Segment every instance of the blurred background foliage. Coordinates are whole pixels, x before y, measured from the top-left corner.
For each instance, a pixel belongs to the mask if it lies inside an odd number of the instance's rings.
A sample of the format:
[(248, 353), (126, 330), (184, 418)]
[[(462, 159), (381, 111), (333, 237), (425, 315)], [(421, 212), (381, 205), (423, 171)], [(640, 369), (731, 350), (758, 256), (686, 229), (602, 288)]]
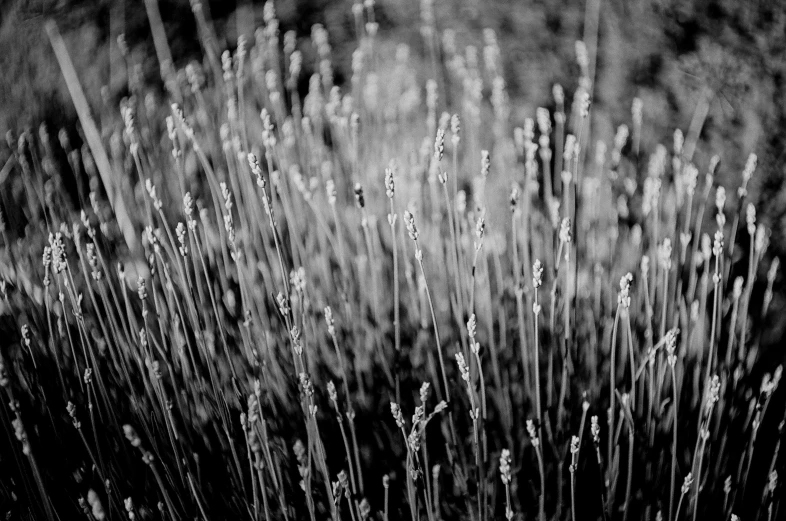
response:
[[(786, 133), (786, 2), (719, 0), (600, 0), (597, 70), (593, 115), (594, 138), (610, 141), (617, 125), (629, 121), (631, 101), (636, 95), (644, 101), (644, 150), (659, 142), (669, 144), (676, 127), (686, 133), (698, 111), (707, 108), (695, 160), (701, 171), (713, 153), (722, 157), (722, 182), (735, 186), (748, 153), (759, 154), (759, 173), (751, 186), (754, 196), (764, 192), (758, 210), (772, 230), (772, 252), (779, 256), (785, 249), (786, 190), (783, 186), (784, 137)], [(164, 95), (143, 0), (2, 0), (0, 8), (0, 131), (34, 128), (43, 121), (52, 128), (72, 127), (77, 118), (42, 24), (47, 18), (55, 19), (65, 37), (81, 81), (98, 117), (117, 119), (118, 102), (127, 92), (127, 70), (163, 102)], [(493, 29), (501, 46), (514, 125), (533, 115), (537, 106), (551, 106), (551, 86), (558, 82), (572, 93), (579, 75), (575, 60), (575, 41), (583, 37), (586, 3), (561, 0), (443, 0), (435, 4), (437, 28), (454, 30), (459, 51), (470, 45), (482, 46), (484, 29)], [(307, 57), (311, 25), (321, 23), (328, 29), (337, 63), (336, 81), (340, 84), (351, 66), (351, 55), (356, 45), (351, 0), (280, 0), (275, 4), (283, 32), (295, 29)], [(383, 52), (392, 62), (398, 44), (408, 44), (411, 57), (427, 67), (418, 0), (377, 0), (376, 9)], [(214, 22), (221, 47), (233, 49), (241, 32), (253, 37), (254, 28), (261, 23), (263, 3), (250, 0), (212, 0), (204, 5)], [(189, 0), (162, 0), (158, 2), (178, 71), (190, 61), (202, 58)], [(129, 51), (126, 62), (118, 50), (117, 35), (124, 34)]]

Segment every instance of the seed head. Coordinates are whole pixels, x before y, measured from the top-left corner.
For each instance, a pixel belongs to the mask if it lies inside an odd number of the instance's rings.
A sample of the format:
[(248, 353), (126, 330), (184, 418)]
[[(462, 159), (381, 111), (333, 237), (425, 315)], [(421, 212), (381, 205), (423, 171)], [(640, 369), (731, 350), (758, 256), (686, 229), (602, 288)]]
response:
[(633, 121), (636, 126), (640, 126), (642, 122), (643, 103), (640, 98), (634, 98), (632, 102), (631, 112)]
[(337, 393), (335, 385), (333, 381), (332, 380), (328, 382), (327, 386), (328, 394), (330, 401), (334, 403), (335, 405), (337, 402)]
[(438, 97), (437, 91), (438, 87), (436, 81), (432, 79), (429, 79), (426, 84), (426, 101), (428, 109), (432, 111), (436, 110), (437, 101)]
[(147, 297), (146, 286), (146, 281), (143, 277), (139, 277), (137, 283), (137, 288), (138, 296), (141, 301), (145, 301)]
[(572, 435), (570, 447), (571, 454), (577, 454), (579, 451), (580, 440), (579, 437), (574, 435), (573, 437)]
[(430, 391), (430, 383), (428, 382), (423, 382), (420, 388), (419, 395), (422, 406), (423, 405), (427, 402)]
[(360, 502), (358, 507), (360, 515), (362, 521), (369, 519), (371, 512), (371, 508), (369, 503), (367, 499), (363, 498)]
[(756, 254), (760, 255), (764, 252), (767, 247), (769, 242), (768, 231), (763, 225), (759, 224), (757, 227), (754, 242), (754, 249)]
[(334, 181), (332, 179), (328, 179), (325, 185), (328, 201), (331, 206), (335, 206), (337, 197), (337, 193)]
[(681, 488), (681, 493), (684, 495), (688, 493), (693, 482), (693, 479), (692, 472), (687, 472), (689, 473), (685, 476), (683, 484)]
[[(275, 132), (275, 128), (271, 117), (267, 109), (263, 108), (260, 113), (260, 117), (263, 123), (262, 141), (266, 150), (266, 154), (270, 154), (272, 150), (277, 144), (277, 140)], [(269, 90), (275, 90), (275, 86), (274, 88)]]
[(488, 150), (481, 150), (481, 175), (483, 179), (487, 178), (490, 170), (490, 155)]
[(300, 385), (303, 392), (306, 397), (311, 398), (313, 395), (313, 385), (308, 374), (304, 372), (300, 372), (299, 377)]
[(476, 222), (475, 233), (478, 241), (475, 247), (479, 250), (481, 246), (484, 235), (485, 229), (485, 216), (481, 213)]
[(535, 289), (539, 288), (542, 284), (543, 265), (540, 260), (536, 260), (533, 265), (532, 271), (533, 273), (533, 285)]
[(569, 165), (574, 156), (573, 156), (576, 145), (576, 139), (573, 134), (569, 134), (566, 136), (564, 148), (563, 157), (566, 167)]
[(685, 167), (686, 185), (686, 190), (688, 195), (692, 197), (694, 195), (698, 180), (698, 170), (693, 164), (689, 164)]
[(709, 392), (707, 400), (707, 406), (710, 410), (719, 399), (720, 385), (720, 381), (718, 375), (713, 375), (708, 383), (709, 387)]
[(631, 299), (630, 295), (630, 291), (631, 285), (633, 278), (631, 273), (628, 273), (620, 279), (620, 291), (618, 297), (618, 305), (626, 309), (630, 307)]
[(662, 184), (661, 180), (657, 177), (650, 175), (644, 180), (643, 194), (642, 209), (645, 215), (647, 215), (651, 212), (653, 208), (657, 208), (660, 195), (661, 184)]
[(186, 243), (186, 232), (185, 227), (182, 222), (178, 222), (176, 229), (176, 233), (179, 244), (179, 250), (180, 254), (184, 257), (188, 254), (188, 249)]
[(666, 271), (670, 270), (672, 261), (671, 260), (672, 250), (672, 246), (670, 238), (665, 238), (658, 251), (659, 255), (659, 263), (662, 269)]
[(527, 419), (526, 423), (526, 427), (529, 435), (531, 439), (532, 445), (537, 448), (539, 445), (539, 440), (535, 426), (533, 420)]
[(412, 418), (412, 425), (417, 426), (421, 421), (425, 415), (425, 408), (422, 404), (415, 407), (415, 412)]
[(704, 262), (708, 262), (712, 254), (712, 241), (709, 235), (704, 233), (701, 238), (701, 255)]
[(461, 377), (468, 385), (470, 382), (470, 377), (469, 370), (464, 357), (462, 353), (457, 352), (455, 356)]
[(413, 214), (407, 209), (404, 213), (404, 219), (407, 230), (410, 237), (413, 241), (418, 241), (419, 234), (415, 223)]
[(395, 192), (395, 188), (394, 171), (391, 167), (385, 168), (385, 182), (386, 194), (389, 199), (393, 198)]
[(444, 137), (445, 133), (443, 129), (440, 127), (437, 131), (434, 147), (434, 158), (435, 162), (439, 163), (442, 159), (444, 155)]
[(751, 178), (756, 168), (757, 164), (757, 154), (751, 153), (747, 159), (745, 167), (743, 171), (743, 181), (746, 185)]
[(69, 401), (66, 408), (68, 414), (72, 421), (73, 426), (77, 429), (81, 429), (81, 422), (79, 422), (76, 413), (76, 408), (73, 403)]
[(676, 351), (677, 337), (679, 333), (679, 328), (673, 328), (667, 332), (665, 344), (668, 357), (668, 361), (670, 365), (674, 366), (676, 362), (676, 357), (675, 353)]
[(755, 206), (751, 203), (749, 203), (746, 208), (746, 215), (747, 229), (750, 236), (754, 236), (756, 229), (756, 211)]
[(396, 423), (399, 428), (404, 428), (404, 420), (399, 406), (396, 402), (391, 402), (390, 406), (392, 414)]
[(467, 325), (468, 335), (470, 339), (474, 340), (476, 332), (476, 327), (477, 323), (476, 319), (476, 315), (473, 313), (470, 317), (467, 323)]
[(567, 244), (571, 242), (571, 222), (570, 218), (566, 217), (562, 219), (560, 228), (559, 235), (560, 242)]
[(600, 433), (600, 428), (597, 415), (593, 415), (591, 418), (591, 427), (590, 431), (593, 438), (593, 442), (597, 445), (600, 441), (599, 435)]
[(718, 213), (723, 213), (724, 208), (726, 200), (726, 192), (724, 187), (720, 186), (716, 190), (715, 206), (716, 206)]
[(589, 117), (589, 112), (591, 104), (589, 93), (585, 90), (582, 90), (579, 96), (580, 109), (580, 113), (583, 119)]
[(564, 90), (560, 84), (555, 84), (552, 88), (552, 94), (556, 104), (560, 105), (564, 103)]
[(141, 440), (132, 426), (126, 424), (123, 426), (124, 434), (125, 436), (132, 446), (137, 447), (141, 446)]
[(289, 299), (281, 292), (279, 292), (276, 297), (276, 299), (279, 309), (280, 313), (285, 316), (288, 315), (290, 309), (289, 306)]
[(723, 233), (720, 229), (715, 232), (714, 238), (713, 249), (713, 254), (717, 257), (721, 255), (723, 246)]
[(548, 109), (542, 107), (538, 107), (536, 111), (536, 119), (539, 131), (543, 135), (549, 136), (547, 135), (551, 133), (551, 118)]
[(646, 279), (648, 275), (650, 261), (649, 256), (645, 255), (643, 255), (641, 261), (640, 267), (642, 276), (642, 279)]
[(156, 211), (160, 211), (163, 205), (161, 199), (158, 197), (155, 185), (154, 186), (152, 182), (149, 178), (145, 180), (145, 187), (148, 194), (151, 200)]
[[(51, 261), (56, 274), (59, 274), (67, 269), (67, 261), (65, 247), (62, 237), (62, 232), (57, 232), (57, 233), (49, 235), (49, 245), (51, 253)], [(45, 251), (44, 261), (46, 265), (46, 249)]]
[(455, 147), (458, 143), (460, 138), (461, 127), (460, 122), (460, 118), (458, 114), (452, 114), (450, 121), (450, 127), (452, 138), (452, 142)]
[(510, 484), (511, 480), (511, 460), (510, 451), (507, 449), (502, 449), (500, 457), (500, 471), (502, 483), (506, 485)]
[(306, 284), (306, 276), (305, 269), (301, 266), (296, 269), (293, 269), (290, 273), (290, 282), (295, 291), (302, 294), (305, 290)]

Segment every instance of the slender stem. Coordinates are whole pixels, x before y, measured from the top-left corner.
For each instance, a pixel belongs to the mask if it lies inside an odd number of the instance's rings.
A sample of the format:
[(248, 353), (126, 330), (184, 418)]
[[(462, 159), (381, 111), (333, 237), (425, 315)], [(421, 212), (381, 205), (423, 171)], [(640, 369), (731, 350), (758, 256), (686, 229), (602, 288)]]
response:
[(675, 365), (670, 363), (673, 395), (673, 402), (672, 435), (671, 466), (669, 496), (669, 521), (674, 521), (675, 517), (674, 506), (674, 496), (676, 481), (677, 449), (678, 435), (678, 402), (676, 372)]
[(693, 521), (696, 521), (697, 516), (699, 499), (699, 495), (701, 487), (701, 473), (703, 458), (704, 449), (706, 444), (706, 438), (702, 437), (698, 454), (698, 460), (696, 469), (695, 484), (696, 486), (695, 491), (695, 495), (693, 505)]
[(677, 521), (679, 520), (679, 516), (685, 495), (685, 492), (682, 492), (680, 496), (679, 503), (678, 501), (677, 507), (674, 518)]
[(721, 297), (720, 292), (720, 285), (721, 281), (720, 270), (720, 256), (716, 256), (715, 263), (714, 283), (713, 302), (713, 309), (711, 327), (709, 346), (709, 353), (704, 382), (709, 382), (712, 373), (714, 362), (714, 351), (717, 325), (719, 301)]
[(448, 214), (450, 231), (452, 243), (451, 251), (453, 258), (455, 268), (454, 277), (455, 292), (458, 309), (457, 317), (461, 333), (462, 342), (464, 342), (464, 337), (462, 325), (464, 311), (462, 291), (460, 283), (460, 274), (459, 247), (457, 237), (456, 225), (446, 183), (442, 183), (443, 187), (443, 194), (445, 199), (446, 209)]
[[(545, 473), (541, 447), (540, 443), (536, 449), (536, 453), (540, 478), (539, 510), (539, 521), (546, 521), (545, 510)], [(542, 444), (542, 438), (540, 438), (541, 442)]]
[[(539, 309), (538, 307), (534, 314), (534, 353), (536, 400), (536, 414), (538, 421), (538, 436), (541, 441), (542, 439), (542, 411), (541, 400), (540, 377), (538, 336), (539, 330), (538, 320), (539, 314)], [(535, 305), (539, 307), (538, 292), (538, 288), (535, 288)]]
[[(396, 356), (400, 358), (401, 350), (400, 317), (400, 300), (399, 279), (398, 256), (397, 240), (395, 227), (397, 214), (395, 212), (394, 200), (392, 196), (389, 198), (390, 212), (388, 217), (391, 230), (391, 238), (393, 254), (393, 264), (394, 320), (394, 342)], [(395, 390), (397, 402), (400, 402), (400, 389), (399, 362), (397, 361), (395, 369)]]
[(633, 469), (634, 443), (634, 434), (632, 422), (628, 422), (628, 466), (625, 503), (624, 508), (623, 521), (627, 521), (629, 511), (632, 487)]
[(611, 349), (610, 378), (610, 393), (609, 424), (608, 449), (607, 454), (607, 475), (606, 480), (608, 486), (612, 481), (612, 473), (613, 451), (615, 424), (614, 418), (615, 414), (616, 375), (616, 345), (618, 324), (619, 324), (620, 311), (619, 306), (616, 312), (612, 332)]

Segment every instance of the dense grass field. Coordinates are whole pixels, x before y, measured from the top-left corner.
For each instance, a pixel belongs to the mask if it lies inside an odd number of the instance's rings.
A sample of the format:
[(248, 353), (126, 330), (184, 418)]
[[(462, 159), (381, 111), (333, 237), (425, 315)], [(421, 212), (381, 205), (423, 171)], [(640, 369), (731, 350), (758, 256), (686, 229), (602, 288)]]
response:
[[(358, 42), (347, 81), (336, 85), (329, 33), (317, 24), (308, 36), (281, 31), (271, 2), (265, 8), (265, 25), (231, 51), (217, 48), (210, 19), (193, 3), (205, 60), (179, 70), (162, 60), (163, 97), (146, 88), (129, 68), (127, 96), (112, 118), (91, 118), (55, 25), (47, 29), (81, 118), (78, 129), (40, 128), (6, 136), (10, 157), (3, 168), (2, 345), (0, 352), (0, 511), (7, 519), (252, 520), (453, 520), (772, 520), (782, 518), (784, 403), (780, 382), (783, 351), (766, 332), (782, 312), (778, 259), (767, 254), (770, 231), (759, 219), (747, 186), (758, 171), (753, 149), (734, 186), (720, 186), (723, 149), (706, 164), (693, 163), (698, 134), (675, 130), (672, 142), (644, 151), (642, 100), (630, 99), (631, 112), (608, 143), (596, 139), (591, 126), (595, 48), (576, 43), (577, 90), (569, 92), (554, 84), (552, 102), (523, 121), (514, 121), (495, 33), (486, 30), (482, 47), (458, 48), (451, 33), (438, 33), (429, 1), (422, 4), (424, 57), (414, 60), (404, 44), (392, 55), (379, 41), (373, 0), (352, 9)], [(159, 59), (167, 53), (159, 21), (150, 16)], [(304, 42), (316, 51), (311, 64), (298, 47)]]

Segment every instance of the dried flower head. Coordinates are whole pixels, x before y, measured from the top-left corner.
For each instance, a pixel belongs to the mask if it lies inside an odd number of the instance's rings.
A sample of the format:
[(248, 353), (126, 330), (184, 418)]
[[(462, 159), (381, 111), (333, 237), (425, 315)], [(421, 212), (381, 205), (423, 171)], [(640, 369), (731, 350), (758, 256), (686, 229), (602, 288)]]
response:
[(419, 395), (422, 406), (423, 405), (427, 402), (430, 391), (430, 383), (428, 382), (423, 382), (420, 388)]
[(666, 271), (670, 270), (672, 262), (671, 260), (672, 250), (672, 246), (670, 238), (665, 238), (658, 250), (659, 263), (662, 269)]
[(641, 99), (637, 97), (633, 99), (631, 109), (632, 119), (635, 125), (640, 126), (642, 122), (643, 104)]
[(510, 451), (507, 449), (502, 449), (500, 457), (500, 473), (502, 482), (506, 485), (510, 484), (511, 480), (511, 460)]
[(337, 398), (338, 400), (336, 388), (334, 383), (332, 380), (328, 382), (327, 387), (329, 400), (334, 403), (334, 404), (337, 408)]
[(571, 221), (569, 217), (562, 218), (559, 234), (559, 239), (561, 243), (567, 244), (571, 242)]
[(618, 305), (626, 309), (630, 307), (631, 300), (630, 293), (631, 285), (633, 278), (632, 273), (628, 273), (620, 278), (620, 291), (618, 297)]
[(326, 193), (328, 201), (331, 206), (335, 206), (337, 198), (337, 192), (336, 188), (335, 183), (332, 179), (328, 179), (325, 184)]
[(709, 385), (708, 405), (714, 405), (719, 399), (720, 385), (720, 381), (718, 375), (713, 375), (710, 380)]
[(756, 211), (755, 207), (752, 203), (748, 203), (746, 210), (746, 217), (747, 229), (750, 236), (754, 236), (756, 229)]
[(413, 214), (407, 209), (404, 213), (404, 219), (408, 234), (410, 238), (414, 241), (418, 241), (419, 234), (415, 223)]
[(535, 425), (532, 419), (527, 419), (526, 423), (526, 427), (532, 443), (533, 447), (537, 448), (539, 445), (539, 440), (535, 426)]
[(718, 213), (723, 213), (724, 208), (726, 200), (726, 192), (724, 187), (720, 186), (716, 189), (715, 205)]
[(391, 402), (390, 406), (393, 417), (396, 423), (399, 428), (404, 428), (404, 421), (402, 413), (400, 408), (398, 404), (394, 402)]
[(457, 352), (455, 356), (461, 377), (468, 385), (470, 382), (470, 377), (469, 370), (464, 357), (462, 353)]
[(439, 128), (437, 130), (434, 147), (434, 161), (438, 163), (443, 159), (444, 153), (444, 141), (445, 133), (443, 129)]
[(722, 230), (717, 230), (714, 235), (713, 249), (712, 251), (714, 256), (719, 257), (722, 253), (724, 238)]
[(597, 415), (593, 415), (591, 418), (591, 423), (590, 430), (593, 440), (594, 444), (597, 446), (600, 442), (599, 433), (600, 435), (600, 428)]
[(385, 181), (386, 194), (389, 199), (393, 198), (395, 191), (395, 185), (394, 172), (393, 168), (389, 167), (385, 169), (385, 176), (384, 183)]
[(533, 273), (533, 285), (535, 289), (540, 288), (541, 284), (542, 286), (543, 265), (540, 260), (536, 260), (533, 265), (532, 271)]
[(326, 324), (327, 324), (328, 332), (331, 336), (335, 336), (336, 331), (335, 328), (335, 324), (333, 316), (331, 307), (327, 305), (324, 309), (324, 313)]
[(552, 88), (552, 94), (556, 104), (561, 106), (564, 102), (564, 90), (560, 84), (554, 84)]
[(688, 493), (693, 482), (693, 479), (692, 472), (687, 472), (689, 473), (685, 476), (683, 484), (681, 488), (681, 492), (683, 495)]
[(746, 183), (750, 180), (757, 166), (757, 156), (755, 153), (751, 153), (747, 159), (746, 164), (743, 171), (743, 182)]
[(489, 174), (491, 164), (489, 150), (481, 150), (481, 175), (483, 179), (487, 178)]

